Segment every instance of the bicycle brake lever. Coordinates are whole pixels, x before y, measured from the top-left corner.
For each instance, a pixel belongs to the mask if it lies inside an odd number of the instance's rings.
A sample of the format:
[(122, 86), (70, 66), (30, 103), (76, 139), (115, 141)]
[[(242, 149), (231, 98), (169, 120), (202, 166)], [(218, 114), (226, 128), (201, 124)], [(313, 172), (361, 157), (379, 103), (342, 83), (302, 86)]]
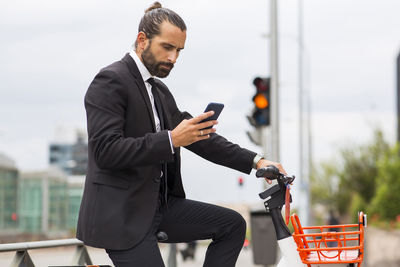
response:
[(290, 177), (289, 176), (285, 176), (283, 180), (286, 185), (291, 184), (292, 184), (295, 179), (295, 176), (294, 175)]

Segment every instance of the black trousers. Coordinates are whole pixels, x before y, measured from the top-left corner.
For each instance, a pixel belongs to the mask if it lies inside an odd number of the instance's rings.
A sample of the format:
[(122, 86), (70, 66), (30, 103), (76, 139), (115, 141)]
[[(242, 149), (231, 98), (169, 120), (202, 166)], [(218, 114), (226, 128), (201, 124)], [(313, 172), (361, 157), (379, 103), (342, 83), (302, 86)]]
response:
[(116, 267), (134, 267), (138, 266), (155, 267), (160, 267), (165, 266), (162, 259), (156, 236), (157, 231), (163, 231), (167, 233), (168, 237), (167, 243), (174, 243), (187, 242), (198, 240), (212, 239), (206, 253), (205, 261), (203, 266), (210, 267), (234, 267), (244, 242), (246, 227), (245, 221), (241, 215), (235, 211), (215, 205), (181, 198), (169, 197), (168, 202), (168, 208), (163, 206), (159, 207), (150, 229), (143, 241), (131, 249), (125, 250), (106, 250), (111, 259)]

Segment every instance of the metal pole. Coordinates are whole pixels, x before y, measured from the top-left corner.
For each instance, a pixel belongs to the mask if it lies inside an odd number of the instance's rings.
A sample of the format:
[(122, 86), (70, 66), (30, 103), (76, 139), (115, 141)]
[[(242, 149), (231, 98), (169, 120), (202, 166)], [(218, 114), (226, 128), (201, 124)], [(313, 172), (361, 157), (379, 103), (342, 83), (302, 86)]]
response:
[(272, 152), (271, 159), (278, 162), (280, 161), (279, 136), (279, 91), (278, 60), (278, 15), (277, 0), (271, 0), (271, 19), (270, 23), (271, 41), (271, 49), (270, 53), (271, 61), (271, 109), (271, 123), (272, 131), (271, 135), (272, 143)]
[[(273, 154), (272, 148), (273, 146), (272, 135), (272, 131), (271, 127), (265, 126), (267, 127), (262, 127), (256, 130), (260, 132), (261, 138), (261, 144), (263, 152), (263, 156), (268, 159), (272, 159), (273, 158), (272, 154)], [(277, 184), (276, 180), (273, 181), (271, 185), (267, 184), (263, 179), (260, 181), (262, 185), (263, 190), (273, 186), (273, 185)]]
[(397, 142), (400, 142), (400, 52), (397, 58)]
[(43, 178), (42, 179), (42, 210), (41, 227), (42, 233), (47, 233), (49, 224), (48, 222), (49, 216), (49, 179), (48, 174), (45, 174)]
[(308, 168), (307, 175), (308, 179), (307, 180), (307, 203), (308, 207), (307, 214), (307, 218), (310, 222), (310, 226), (312, 221), (311, 212), (311, 208), (310, 187), (310, 180), (312, 173), (312, 164), (313, 160), (312, 155), (312, 142), (311, 115), (311, 94), (309, 85), (305, 88), (307, 88), (306, 92), (307, 98), (307, 120), (306, 118), (307, 124), (307, 164)]
[(299, 0), (298, 15), (298, 44), (299, 48), (298, 49), (298, 80), (299, 94), (298, 98), (299, 102), (299, 178), (303, 180), (304, 174), (304, 160), (303, 155), (304, 151), (303, 146), (303, 128), (304, 130), (303, 121), (303, 98), (304, 94), (303, 83), (303, 39), (302, 15), (302, 0)]
[(0, 252), (16, 251), (29, 250), (36, 249), (49, 248), (67, 246), (84, 246), (83, 242), (75, 238), (71, 238), (73, 239), (50, 240), (43, 241), (23, 242), (16, 243), (0, 244)]
[(299, 103), (299, 164), (301, 203), (302, 203), (299, 208), (300, 215), (305, 225), (309, 225), (309, 178), (310, 172), (309, 165), (307, 159), (306, 152), (304, 143), (310, 140), (304, 136), (307, 136), (303, 133), (308, 133), (309, 129), (308, 125), (308, 121), (306, 122), (304, 114), (304, 106), (307, 92), (304, 89), (304, 58), (303, 23), (303, 0), (299, 0), (298, 13), (298, 43), (299, 47), (298, 56), (298, 69), (299, 97), (298, 95)]
[(168, 267), (176, 267), (177, 265), (177, 260), (176, 256), (177, 250), (177, 245), (174, 243), (173, 243), (169, 245), (170, 247), (168, 258)]
[(271, 131), (270, 127), (261, 127), (256, 130), (259, 131), (260, 136), (263, 155), (265, 158), (270, 159), (271, 157), (272, 152), (271, 147), (272, 142), (271, 141)]

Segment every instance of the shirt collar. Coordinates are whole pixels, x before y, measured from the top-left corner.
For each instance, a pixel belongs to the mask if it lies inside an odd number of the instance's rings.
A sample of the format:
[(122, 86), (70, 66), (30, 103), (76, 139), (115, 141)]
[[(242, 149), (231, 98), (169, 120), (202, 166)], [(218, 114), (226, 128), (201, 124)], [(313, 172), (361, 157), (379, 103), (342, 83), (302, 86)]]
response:
[(134, 60), (136, 64), (143, 79), (143, 81), (147, 81), (150, 78), (154, 78), (147, 69), (143, 63), (139, 58), (135, 51), (132, 49), (129, 54)]

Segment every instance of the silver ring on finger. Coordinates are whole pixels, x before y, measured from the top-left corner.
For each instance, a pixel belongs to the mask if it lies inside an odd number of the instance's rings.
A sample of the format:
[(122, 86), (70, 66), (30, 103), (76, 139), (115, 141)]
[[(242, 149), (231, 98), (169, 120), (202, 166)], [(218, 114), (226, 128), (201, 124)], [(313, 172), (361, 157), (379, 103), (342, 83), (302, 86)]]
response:
[(203, 130), (200, 130), (200, 134), (202, 137), (203, 133)]

